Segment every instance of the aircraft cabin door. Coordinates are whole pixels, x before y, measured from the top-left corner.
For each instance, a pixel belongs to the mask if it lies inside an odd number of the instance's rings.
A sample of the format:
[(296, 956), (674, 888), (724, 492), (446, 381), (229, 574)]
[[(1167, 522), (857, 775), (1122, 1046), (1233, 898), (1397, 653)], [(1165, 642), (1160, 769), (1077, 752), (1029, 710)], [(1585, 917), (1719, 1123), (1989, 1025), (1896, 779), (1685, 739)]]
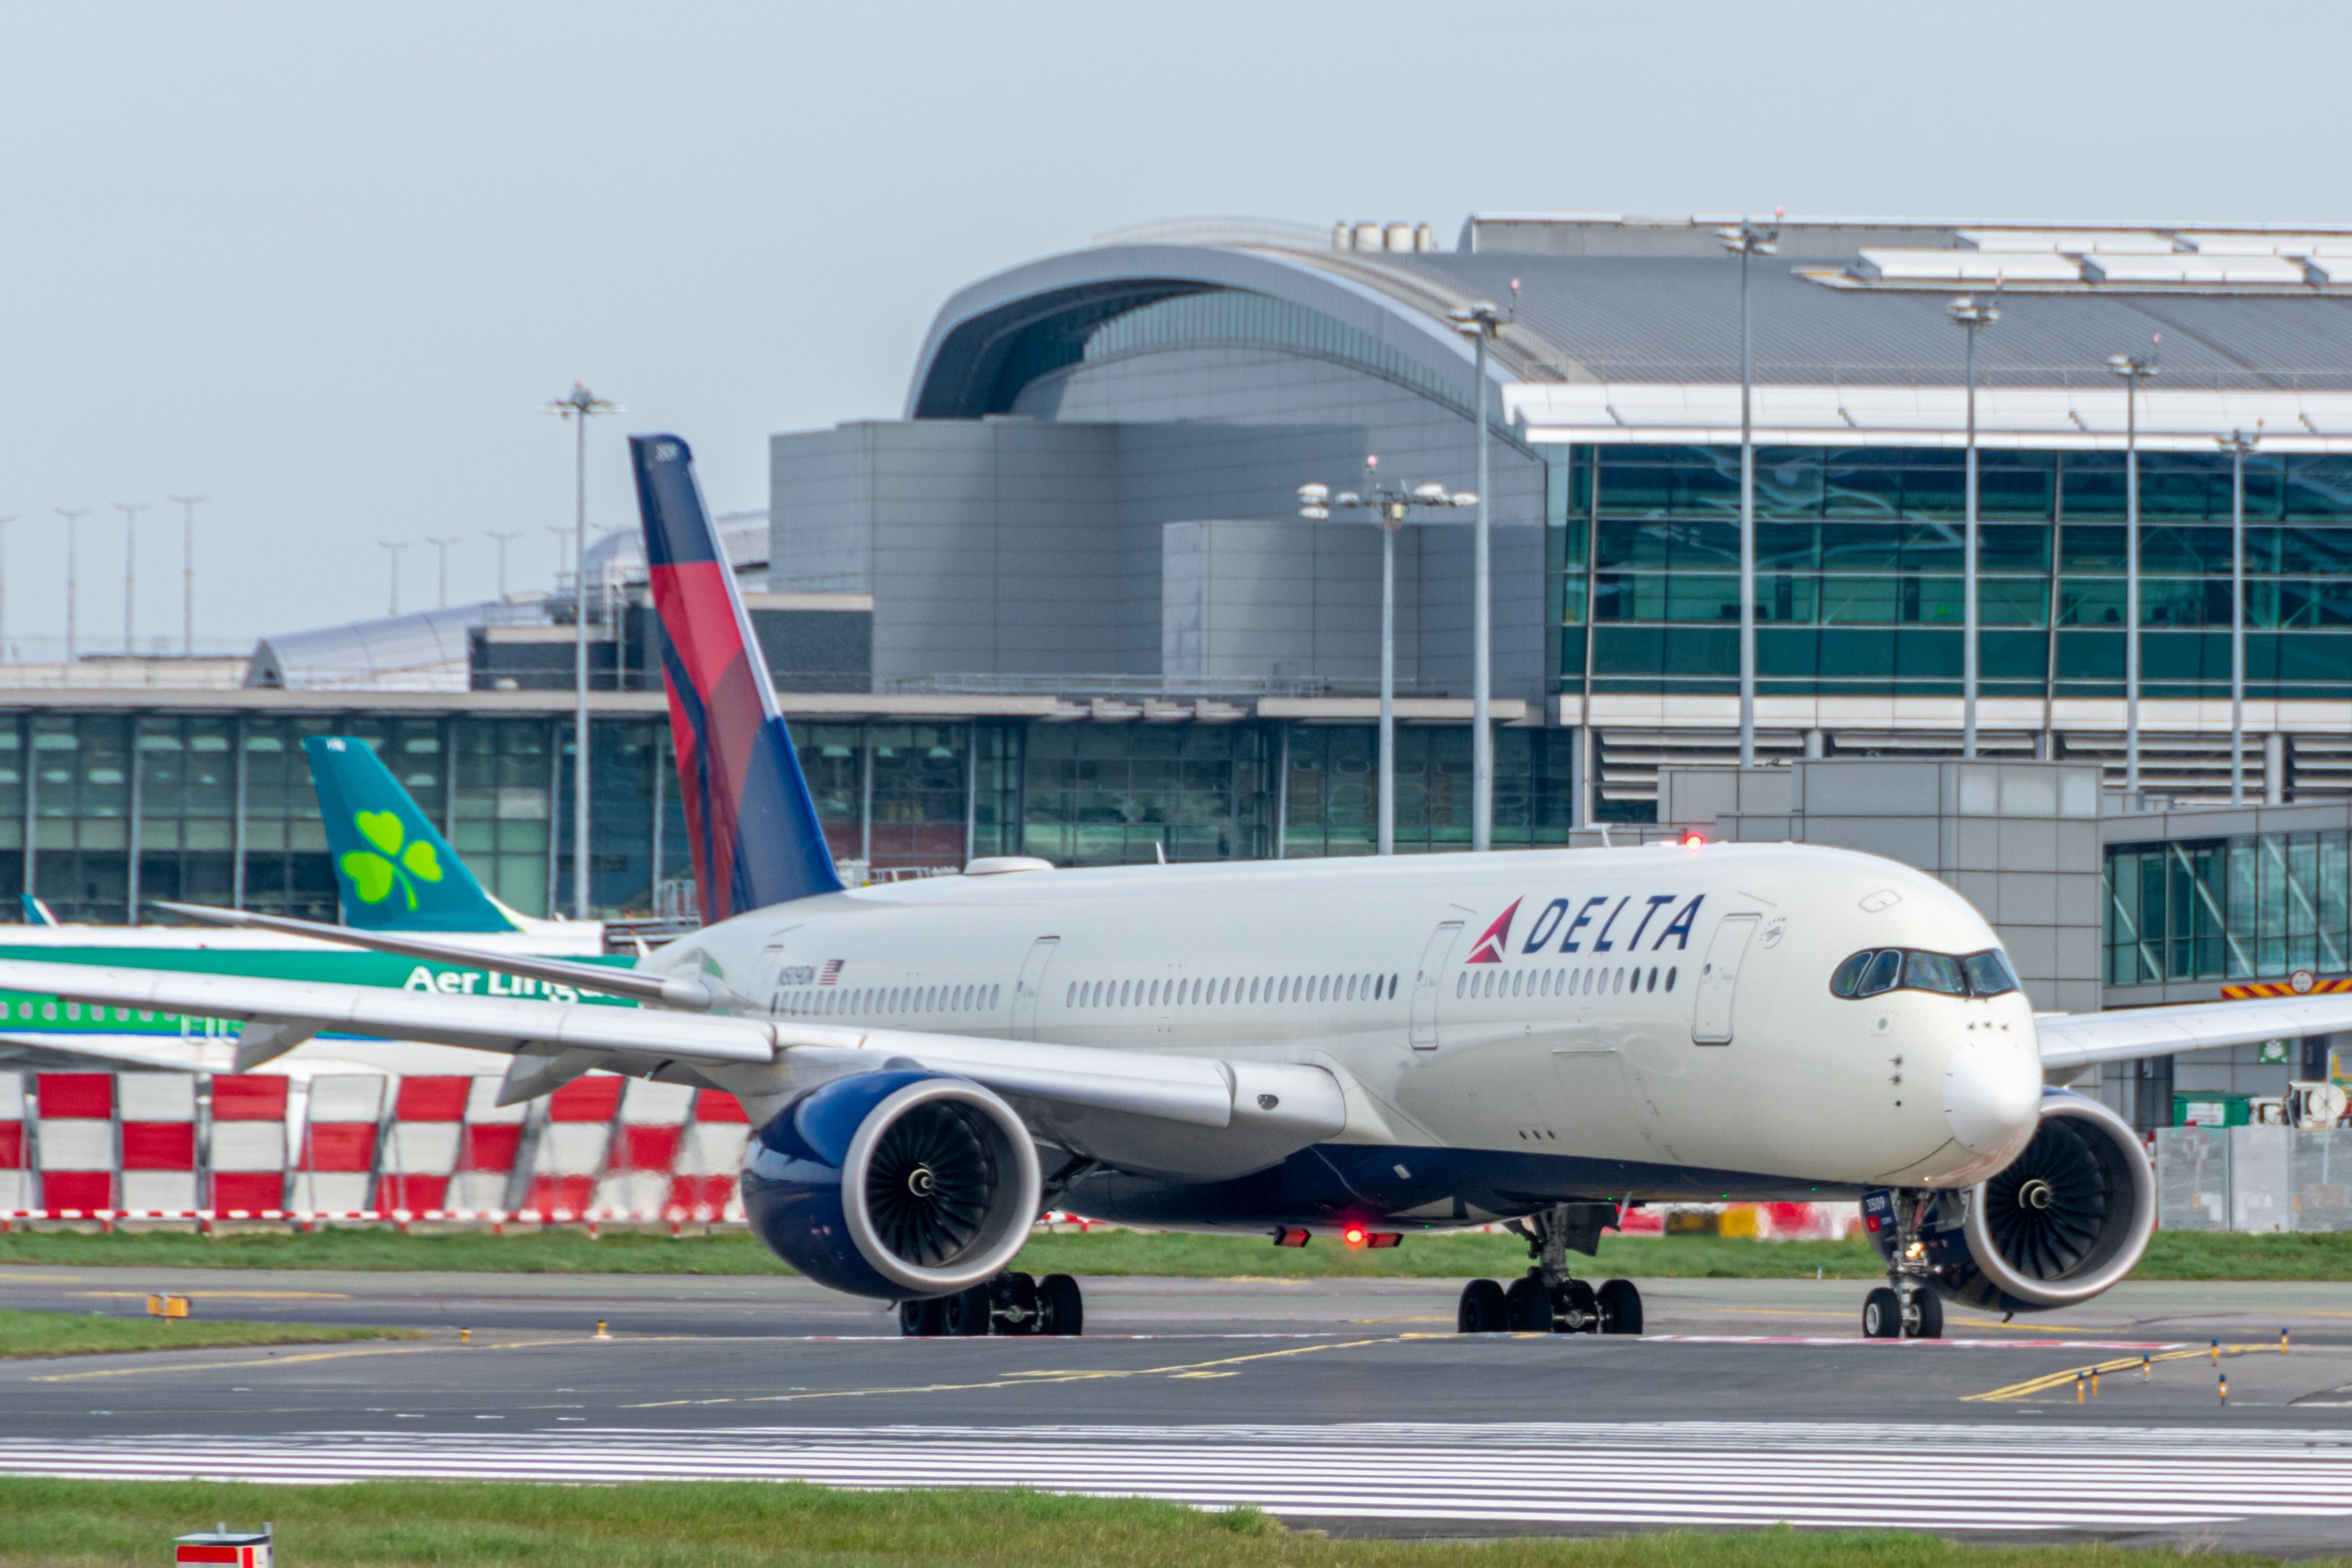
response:
[(1018, 1040), (1035, 1039), (1036, 1017), (1046, 973), (1058, 945), (1058, 936), (1046, 936), (1034, 942), (1024, 962), (1013, 992), (1010, 1037)]
[(1732, 1040), (1734, 1003), (1738, 974), (1759, 918), (1754, 914), (1738, 914), (1724, 918), (1712, 933), (1696, 990), (1693, 1039), (1698, 1045), (1728, 1045)]
[(1444, 975), (1451, 970), (1451, 960), (1464, 927), (1460, 921), (1440, 923), (1428, 940), (1417, 971), (1411, 997), (1411, 1046), (1417, 1050), (1434, 1049), (1438, 1044), (1438, 1005)]

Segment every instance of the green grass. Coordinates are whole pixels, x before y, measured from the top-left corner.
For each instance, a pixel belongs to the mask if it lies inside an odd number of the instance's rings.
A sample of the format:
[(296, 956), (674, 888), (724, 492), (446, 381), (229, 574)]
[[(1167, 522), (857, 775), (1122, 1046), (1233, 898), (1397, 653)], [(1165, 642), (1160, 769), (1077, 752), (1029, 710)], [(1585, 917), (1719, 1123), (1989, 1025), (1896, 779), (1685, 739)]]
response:
[[(274, 1521), (280, 1561), (308, 1568), (2128, 1568), (2178, 1558), (2100, 1546), (1963, 1546), (1919, 1534), (1769, 1531), (1665, 1532), (1580, 1540), (1514, 1536), (1484, 1542), (1326, 1539), (1245, 1510), (1213, 1515), (1162, 1503), (984, 1491), (847, 1492), (763, 1483), (645, 1483), (589, 1488), (454, 1482), (386, 1482), (330, 1488), (0, 1479), (0, 1568), (84, 1568), (164, 1561), (171, 1537), (226, 1520), (234, 1527)], [(2200, 1552), (2199, 1561), (2225, 1568), (2275, 1560)]]
[[(205, 1238), (186, 1231), (100, 1234), (55, 1229), (0, 1235), (0, 1264), (751, 1275), (790, 1272), (747, 1233), (738, 1231), (674, 1239), (664, 1234), (608, 1231), (598, 1240), (575, 1228), (520, 1232), (501, 1237), (476, 1231), (403, 1235), (389, 1229), (352, 1228), (301, 1234), (257, 1231)], [(1325, 1278), (1459, 1278), (1509, 1275), (1525, 1267), (1525, 1245), (1509, 1236), (1472, 1233), (1411, 1235), (1395, 1249), (1353, 1249), (1324, 1237), (1303, 1248), (1276, 1248), (1263, 1237), (1099, 1231), (1036, 1236), (1017, 1263), (1029, 1272), (1126, 1276)], [(1706, 1237), (1611, 1237), (1580, 1273), (1654, 1278), (1875, 1279), (1883, 1272), (1868, 1242), (1771, 1242)], [(2157, 1235), (2135, 1279), (2352, 1281), (2352, 1233), (2261, 1236), (2175, 1232)]]
[(0, 1309), (0, 1358), (64, 1356), (155, 1350), (315, 1343), (381, 1338), (422, 1338), (416, 1331), (367, 1327), (155, 1319)]

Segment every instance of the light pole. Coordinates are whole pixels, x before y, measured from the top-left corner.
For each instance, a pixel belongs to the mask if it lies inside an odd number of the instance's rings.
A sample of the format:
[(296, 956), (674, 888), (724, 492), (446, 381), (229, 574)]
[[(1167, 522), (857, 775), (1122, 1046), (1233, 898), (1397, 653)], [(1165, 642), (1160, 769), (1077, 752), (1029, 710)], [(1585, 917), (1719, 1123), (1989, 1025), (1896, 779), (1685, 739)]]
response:
[(446, 609), (448, 603), (446, 568), (449, 547), (459, 542), (460, 536), (428, 536), (425, 542), (436, 550), (437, 595), (438, 607)]
[(2139, 701), (2141, 680), (2138, 470), (2137, 450), (2137, 394), (2141, 383), (2158, 374), (2153, 355), (2135, 356), (2119, 354), (2109, 357), (2108, 369), (2123, 381), (2126, 394), (2126, 808), (2131, 810), (2140, 789)]
[(504, 601), (508, 593), (508, 565), (509, 542), (521, 536), (519, 531), (502, 532), (491, 531), (486, 535), (496, 542), (498, 552), (498, 595)]
[(1974, 760), (1979, 754), (1979, 478), (1977, 426), (1977, 339), (1980, 329), (1999, 319), (1998, 306), (1963, 296), (1947, 307), (1951, 319), (1964, 329), (1966, 340), (1966, 430), (1964, 547), (1963, 759)]
[(388, 614), (396, 617), (400, 613), (399, 601), (399, 552), (408, 547), (410, 542), (378, 541), (381, 547), (388, 551), (389, 595)]
[(2232, 550), (2231, 638), (2231, 805), (2243, 805), (2243, 710), (2245, 674), (2244, 616), (2244, 488), (2246, 461), (2255, 448), (2259, 436), (2240, 429), (2221, 439), (2220, 446), (2232, 457)]
[(117, 503), (110, 504), (124, 515), (126, 549), (124, 591), (124, 652), (127, 658), (134, 655), (135, 521), (138, 513), (152, 508), (152, 503)]
[(1447, 492), (1441, 484), (1428, 483), (1407, 489), (1400, 485), (1382, 487), (1377, 483), (1378, 458), (1368, 456), (1362, 490), (1333, 493), (1326, 484), (1311, 483), (1299, 487), (1300, 516), (1314, 521), (1328, 520), (1331, 509), (1372, 508), (1382, 534), (1382, 576), (1377, 823), (1377, 854), (1386, 857), (1394, 853), (1394, 540), (1412, 508), (1461, 508), (1478, 504), (1479, 497), (1468, 492)]
[(617, 405), (596, 396), (577, 381), (569, 394), (546, 405), (546, 410), (575, 423), (575, 731), (573, 836), (573, 918), (583, 921), (589, 919), (590, 740), (588, 712), (587, 590), (584, 563), (587, 537), (584, 492), (585, 439), (588, 419), (596, 415), (617, 410)]
[(1737, 226), (1717, 231), (1719, 243), (1739, 258), (1740, 342), (1739, 636), (1739, 767), (1756, 766), (1755, 710), (1756, 676), (1754, 458), (1752, 421), (1753, 363), (1749, 275), (1750, 258), (1777, 252), (1778, 223), (1764, 226), (1744, 217)]
[(194, 575), (193, 548), (194, 507), (209, 498), (204, 495), (174, 496), (166, 498), (184, 508), (184, 658), (193, 658), (193, 608)]
[(60, 508), (51, 509), (66, 520), (67, 567), (65, 615), (65, 662), (69, 666), (77, 657), (78, 560), (78, 524), (80, 518), (89, 514), (90, 508)]
[(1484, 852), (1491, 848), (1493, 813), (1493, 739), (1489, 717), (1491, 690), (1490, 490), (1487, 374), (1488, 346), (1508, 317), (1499, 305), (1480, 300), (1447, 312), (1456, 329), (1473, 341), (1475, 390), (1476, 507), (1474, 554), (1473, 759), (1474, 763), (1473, 850)]

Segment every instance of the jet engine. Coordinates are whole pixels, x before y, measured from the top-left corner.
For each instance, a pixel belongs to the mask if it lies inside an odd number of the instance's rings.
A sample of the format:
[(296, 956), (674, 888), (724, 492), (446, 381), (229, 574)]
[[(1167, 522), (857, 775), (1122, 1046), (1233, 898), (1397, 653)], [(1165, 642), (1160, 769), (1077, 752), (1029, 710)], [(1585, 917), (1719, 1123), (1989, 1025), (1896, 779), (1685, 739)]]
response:
[(845, 1292), (899, 1300), (947, 1295), (984, 1281), (1004, 1269), (1026, 1239), (1040, 1203), (1040, 1172), (1034, 1147), (1019, 1116), (993, 1092), (968, 1079), (917, 1070), (884, 1070), (835, 1079), (802, 1094), (763, 1127), (747, 1146), (741, 1184), (747, 1216), (766, 1247), (811, 1279)]
[[(2139, 1261), (2154, 1227), (2157, 1198), (2150, 1164), (2137, 1134), (2121, 1118), (2096, 1100), (2069, 1091), (2045, 1090), (2040, 1126), (2022, 1152), (2002, 1171), (1965, 1192), (1936, 1194), (1919, 1234), (1938, 1289), (1948, 1300), (2000, 1311), (2037, 1311), (2074, 1306), (2121, 1282)], [(1872, 1235), (1882, 1254), (1891, 1258), (1896, 1237), (1892, 1224), (1880, 1224)]]

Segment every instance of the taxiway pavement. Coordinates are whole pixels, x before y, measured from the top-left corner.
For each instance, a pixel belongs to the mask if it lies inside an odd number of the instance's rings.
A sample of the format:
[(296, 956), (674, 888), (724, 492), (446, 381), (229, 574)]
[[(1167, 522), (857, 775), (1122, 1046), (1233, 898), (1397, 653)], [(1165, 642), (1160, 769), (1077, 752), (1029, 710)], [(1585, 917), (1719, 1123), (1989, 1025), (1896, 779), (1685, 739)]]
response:
[(0, 1472), (125, 1475), (797, 1475), (853, 1484), (1031, 1483), (1265, 1504), (1292, 1515), (1385, 1529), (1578, 1529), (1778, 1519), (2312, 1550), (2352, 1530), (2352, 1298), (2341, 1285), (2131, 1283), (2078, 1311), (2014, 1323), (1955, 1309), (1944, 1342), (1862, 1341), (1857, 1281), (1646, 1280), (1643, 1337), (1454, 1335), (1453, 1280), (1087, 1279), (1086, 1338), (902, 1341), (881, 1309), (782, 1278), (117, 1269), (0, 1267), (0, 1306), (136, 1314), (149, 1290), (189, 1294), (196, 1315), (422, 1327), (424, 1341), (0, 1362)]

